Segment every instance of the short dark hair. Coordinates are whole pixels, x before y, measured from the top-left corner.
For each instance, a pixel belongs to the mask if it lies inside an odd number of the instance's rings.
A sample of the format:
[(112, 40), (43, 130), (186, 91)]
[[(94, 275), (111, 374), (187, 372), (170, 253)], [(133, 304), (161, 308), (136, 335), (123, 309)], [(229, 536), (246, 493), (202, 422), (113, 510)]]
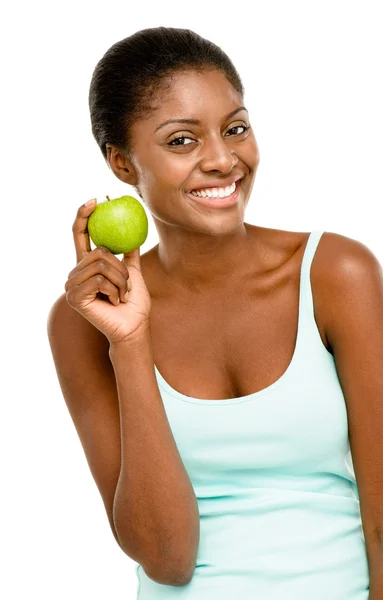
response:
[(176, 72), (189, 70), (198, 71), (214, 69), (221, 70), (243, 99), (244, 88), (239, 75), (231, 60), (220, 47), (191, 30), (161, 26), (140, 30), (116, 43), (109, 48), (97, 64), (92, 76), (89, 92), (89, 103), (92, 131), (94, 137), (106, 161), (107, 157), (106, 143), (112, 144), (130, 153), (130, 130), (133, 122), (143, 117), (153, 109), (151, 102), (155, 93), (169, 82), (169, 77)]

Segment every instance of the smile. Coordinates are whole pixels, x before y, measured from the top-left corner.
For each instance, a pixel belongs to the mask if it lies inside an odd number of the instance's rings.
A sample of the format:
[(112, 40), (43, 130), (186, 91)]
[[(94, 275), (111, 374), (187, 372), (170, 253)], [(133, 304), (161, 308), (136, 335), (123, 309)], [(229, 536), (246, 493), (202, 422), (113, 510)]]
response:
[(215, 188), (207, 188), (199, 190), (192, 190), (186, 194), (196, 202), (210, 208), (219, 209), (228, 208), (238, 204), (240, 195), (241, 185), (241, 180), (238, 180), (229, 186), (221, 188), (217, 187)]
[(227, 197), (234, 193), (236, 186), (236, 181), (230, 186), (222, 188), (221, 187), (207, 188), (199, 190), (193, 190), (190, 192), (193, 196), (205, 198), (207, 197), (212, 198), (222, 198)]

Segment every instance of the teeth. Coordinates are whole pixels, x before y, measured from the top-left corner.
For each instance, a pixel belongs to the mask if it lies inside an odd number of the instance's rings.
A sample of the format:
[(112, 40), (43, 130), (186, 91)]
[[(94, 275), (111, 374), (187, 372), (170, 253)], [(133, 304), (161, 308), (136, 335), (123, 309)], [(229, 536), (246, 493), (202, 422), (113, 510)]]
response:
[(223, 188), (209, 188), (197, 191), (192, 189), (191, 194), (198, 197), (212, 197), (216, 198), (221, 197), (219, 198), (227, 197), (234, 193), (236, 186), (235, 182), (230, 186)]

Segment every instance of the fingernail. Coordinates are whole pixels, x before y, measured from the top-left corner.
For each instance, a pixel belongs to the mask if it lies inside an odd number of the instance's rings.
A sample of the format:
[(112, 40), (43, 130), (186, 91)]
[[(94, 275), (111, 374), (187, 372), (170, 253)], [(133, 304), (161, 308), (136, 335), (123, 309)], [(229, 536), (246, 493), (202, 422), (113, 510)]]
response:
[(96, 199), (90, 199), (92, 200), (88, 200), (85, 204), (84, 206), (89, 206), (94, 203)]

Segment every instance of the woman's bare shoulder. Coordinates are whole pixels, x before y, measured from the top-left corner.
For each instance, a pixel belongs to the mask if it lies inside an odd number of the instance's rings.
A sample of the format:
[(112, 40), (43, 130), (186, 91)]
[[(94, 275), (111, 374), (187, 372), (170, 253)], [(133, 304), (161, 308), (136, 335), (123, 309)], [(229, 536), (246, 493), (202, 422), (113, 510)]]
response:
[(60, 336), (70, 337), (76, 343), (80, 338), (93, 346), (97, 346), (102, 353), (108, 355), (109, 351), (109, 342), (105, 335), (103, 334), (67, 302), (65, 291), (55, 300), (50, 309), (47, 320), (47, 329), (49, 338), (52, 344)]

